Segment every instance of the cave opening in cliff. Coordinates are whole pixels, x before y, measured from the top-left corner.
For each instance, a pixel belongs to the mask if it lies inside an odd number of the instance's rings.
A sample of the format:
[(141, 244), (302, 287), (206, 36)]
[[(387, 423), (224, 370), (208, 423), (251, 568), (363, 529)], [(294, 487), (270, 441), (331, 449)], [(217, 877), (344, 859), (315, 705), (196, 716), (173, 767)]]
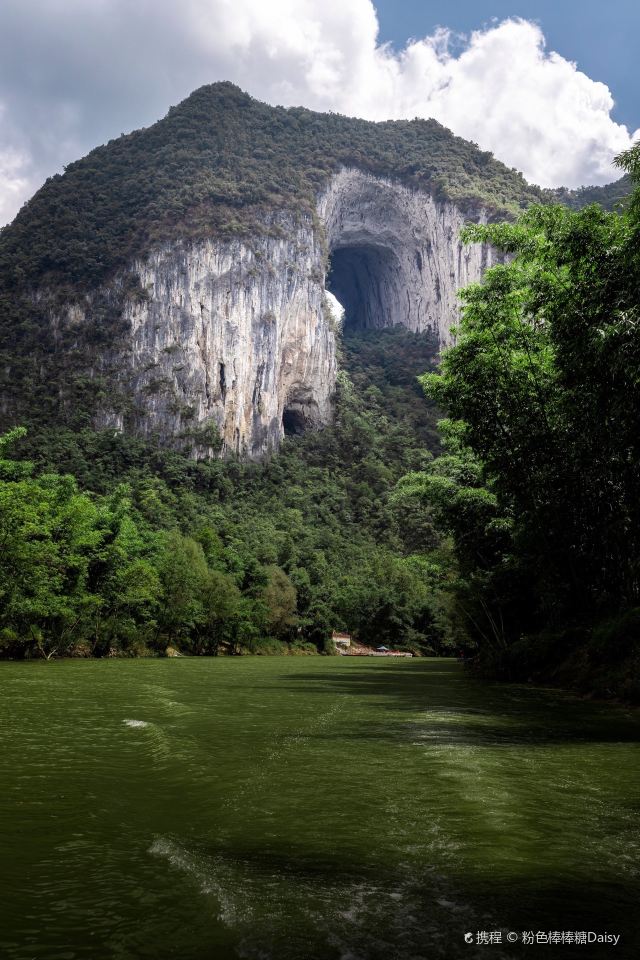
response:
[(388, 247), (368, 243), (337, 247), (331, 253), (331, 267), (327, 277), (326, 286), (344, 308), (343, 329), (347, 334), (359, 330), (384, 327), (393, 324), (393, 300), (397, 295), (398, 262), (395, 253)]
[(282, 425), (283, 423), (284, 436), (289, 437), (300, 436), (307, 430), (307, 422), (303, 412), (299, 408), (293, 407), (286, 407), (283, 412)]

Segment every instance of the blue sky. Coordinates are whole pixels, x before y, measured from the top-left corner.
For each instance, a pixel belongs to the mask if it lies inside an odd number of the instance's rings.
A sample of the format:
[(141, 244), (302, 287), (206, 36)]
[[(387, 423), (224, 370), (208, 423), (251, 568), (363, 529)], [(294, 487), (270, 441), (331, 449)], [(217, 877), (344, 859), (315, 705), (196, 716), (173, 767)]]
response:
[(296, 105), (375, 120), (432, 117), (542, 186), (597, 184), (617, 179), (613, 157), (640, 138), (640, 104), (636, 67), (640, 30), (640, 0), (457, 0), (169, 0), (0, 0), (0, 225), (9, 220), (47, 177), (118, 134), (151, 124), (200, 85), (230, 79), (257, 98), (273, 104)]
[(446, 26), (463, 34), (481, 28), (495, 18), (520, 17), (536, 21), (541, 25), (549, 48), (576, 62), (579, 68), (593, 79), (603, 81), (609, 86), (616, 103), (612, 114), (615, 119), (633, 129), (640, 127), (640, 89), (638, 64), (640, 60), (640, 0), (535, 0), (531, 2), (523, 0), (437, 0), (375, 0), (380, 26), (380, 40), (392, 42), (398, 48), (404, 46), (408, 38), (429, 35), (436, 26)]

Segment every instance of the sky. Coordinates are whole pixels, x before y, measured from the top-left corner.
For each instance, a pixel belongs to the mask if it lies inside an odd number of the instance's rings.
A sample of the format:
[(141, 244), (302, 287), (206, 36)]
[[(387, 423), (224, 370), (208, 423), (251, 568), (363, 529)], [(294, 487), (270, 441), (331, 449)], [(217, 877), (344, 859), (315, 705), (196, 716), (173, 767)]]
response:
[(548, 48), (577, 63), (578, 68), (592, 78), (607, 84), (615, 100), (613, 118), (633, 130), (640, 128), (640, 97), (638, 79), (638, 46), (636, 40), (640, 34), (640, 2), (636, 0), (524, 0), (497, 0), (486, 2), (482, 0), (377, 0), (376, 5), (380, 27), (380, 39), (400, 48), (406, 44), (407, 38), (420, 37), (425, 31), (425, 22), (429, 23), (426, 32), (431, 32), (433, 25), (446, 25), (454, 32), (465, 33), (491, 23), (493, 18), (500, 20), (517, 17), (537, 22), (542, 26)]
[(611, 158), (640, 137), (640, 103), (636, 67), (640, 17), (639, 0), (388, 0), (180, 0), (24, 0), (0, 0), (0, 224), (8, 222), (46, 178), (113, 136), (153, 123), (200, 84), (229, 79), (265, 102), (335, 111), (374, 120), (433, 116), (462, 137), (473, 141), (542, 186), (598, 184), (618, 178)]

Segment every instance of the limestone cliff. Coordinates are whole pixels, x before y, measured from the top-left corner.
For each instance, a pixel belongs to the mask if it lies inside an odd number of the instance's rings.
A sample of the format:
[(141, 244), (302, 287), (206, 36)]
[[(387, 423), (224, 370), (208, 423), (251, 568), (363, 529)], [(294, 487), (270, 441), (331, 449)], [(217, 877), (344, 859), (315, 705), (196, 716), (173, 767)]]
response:
[(114, 428), (178, 446), (197, 457), (221, 453), (257, 459), (276, 449), (283, 435), (321, 426), (330, 420), (336, 375), (335, 321), (327, 307), (327, 289), (345, 306), (344, 324), (351, 329), (404, 325), (413, 331), (432, 330), (445, 345), (458, 315), (458, 288), (480, 278), (493, 255), (486, 247), (463, 247), (458, 236), (465, 221), (510, 216), (539, 196), (518, 174), (433, 121), (380, 123), (261, 104), (229, 84), (215, 84), (195, 92), (160, 122), (100, 147), (47, 182), (0, 237), (0, 429), (20, 423), (69, 428)]
[[(119, 371), (120, 386), (134, 399), (130, 426), (136, 432), (149, 435), (193, 437), (193, 454), (201, 455), (213, 452), (204, 427), (215, 426), (222, 442), (222, 452), (257, 458), (277, 447), (283, 434), (283, 418), (290, 418), (294, 431), (317, 427), (329, 421), (336, 370), (334, 334), (325, 309), (322, 279), (323, 251), (310, 222), (297, 224), (283, 217), (278, 224), (287, 238), (257, 237), (251, 243), (208, 240), (163, 246), (130, 266), (127, 272), (136, 274), (144, 295), (126, 299), (123, 315), (129, 328), (121, 358), (109, 357), (109, 366)], [(100, 413), (98, 426), (125, 427), (123, 413), (105, 406)]]
[[(210, 239), (161, 245), (144, 258), (133, 260), (111, 286), (114, 297), (124, 277), (137, 276), (140, 291), (124, 299), (125, 349), (101, 359), (118, 372), (120, 391), (133, 399), (128, 425), (121, 410), (104, 401), (96, 419), (96, 427), (130, 428), (143, 435), (190, 438), (194, 455), (208, 455), (214, 450), (205, 428), (215, 426), (225, 452), (256, 459), (277, 448), (285, 430), (295, 433), (329, 423), (336, 375), (335, 324), (324, 295), (326, 285), (345, 307), (345, 323), (357, 327), (405, 326), (414, 331), (432, 330), (445, 345), (457, 316), (457, 290), (480, 277), (493, 255), (486, 247), (463, 247), (458, 236), (466, 219), (452, 202), (436, 202), (430, 195), (354, 169), (339, 170), (318, 199), (318, 218), (296, 219), (284, 216), (277, 219), (278, 236), (256, 236), (251, 243)], [(90, 299), (80, 314), (77, 306), (68, 308), (66, 320), (82, 325), (93, 309)], [(332, 270), (326, 275), (328, 253)], [(485, 219), (481, 208), (475, 218)]]
[(347, 321), (358, 327), (382, 327), (400, 324), (414, 331), (433, 330), (442, 346), (450, 343), (452, 327), (458, 318), (458, 289), (479, 279), (483, 272), (494, 260), (495, 254), (484, 245), (463, 246), (459, 234), (466, 221), (486, 222), (487, 212), (479, 205), (463, 214), (453, 202), (435, 200), (431, 194), (352, 169), (344, 169), (334, 176), (319, 203), (320, 218), (325, 226), (332, 264), (328, 285), (345, 308)]

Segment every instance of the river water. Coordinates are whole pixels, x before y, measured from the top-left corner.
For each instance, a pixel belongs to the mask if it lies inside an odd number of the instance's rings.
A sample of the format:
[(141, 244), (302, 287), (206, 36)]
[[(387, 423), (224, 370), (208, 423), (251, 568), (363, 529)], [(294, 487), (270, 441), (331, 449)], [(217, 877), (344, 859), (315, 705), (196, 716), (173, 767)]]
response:
[[(232, 960), (430, 960), (485, 957), (640, 957), (638, 909), (640, 889), (640, 719), (636, 711), (579, 701), (556, 691), (477, 682), (450, 660), (399, 661), (338, 658), (241, 658), (0, 664), (2, 728), (0, 817), (3, 881), (1, 895), (0, 956), (13, 960)], [(620, 934), (618, 945), (521, 944), (522, 932)], [(502, 944), (476, 945), (478, 934), (500, 934)], [(518, 944), (506, 944), (507, 931), (519, 934)]]

